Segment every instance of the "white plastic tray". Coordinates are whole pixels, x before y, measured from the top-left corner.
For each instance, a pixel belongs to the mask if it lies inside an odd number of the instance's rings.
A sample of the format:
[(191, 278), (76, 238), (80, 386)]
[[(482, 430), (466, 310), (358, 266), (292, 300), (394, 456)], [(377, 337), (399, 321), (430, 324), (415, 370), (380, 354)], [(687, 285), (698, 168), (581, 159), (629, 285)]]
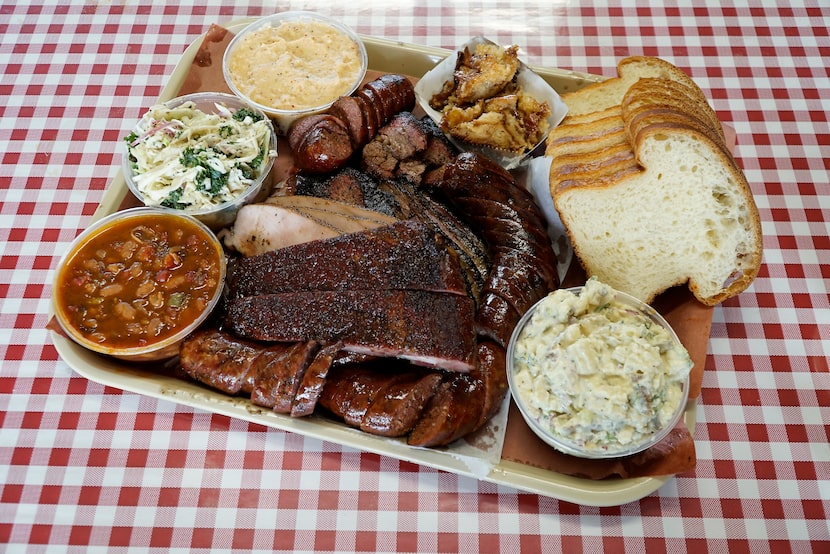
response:
[[(505, 460), (495, 463), (484, 476), (451, 452), (411, 447), (403, 442), (370, 435), (321, 417), (291, 418), (257, 407), (246, 399), (232, 397), (155, 371), (96, 355), (53, 331), (52, 339), (61, 358), (75, 371), (89, 380), (123, 390), (173, 402), (194, 408), (220, 414), (378, 454), (496, 483), (578, 504), (594, 506), (614, 506), (638, 500), (653, 493), (672, 477), (595, 480), (577, 478)], [(370, 69), (418, 76), (425, 73), (452, 51), (407, 44), (374, 37), (364, 36), (369, 58)], [(599, 81), (601, 77), (562, 70), (532, 67), (560, 93), (577, 89), (589, 83)], [(158, 100), (171, 99), (179, 89), (202, 41), (201, 36), (186, 50)], [(128, 191), (120, 171), (109, 187), (93, 217), (97, 219), (116, 210)], [(694, 430), (695, 404), (692, 400), (687, 406), (685, 421), (690, 431)], [(252, 20), (239, 20), (222, 25), (231, 31), (237, 31)]]

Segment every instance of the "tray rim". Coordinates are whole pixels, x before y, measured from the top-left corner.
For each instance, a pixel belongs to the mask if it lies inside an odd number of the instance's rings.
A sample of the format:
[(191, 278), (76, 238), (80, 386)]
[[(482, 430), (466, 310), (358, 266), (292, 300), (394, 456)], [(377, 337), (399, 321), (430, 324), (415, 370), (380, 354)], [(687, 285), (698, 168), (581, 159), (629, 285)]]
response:
[[(411, 447), (402, 442), (369, 435), (332, 420), (317, 417), (294, 419), (256, 407), (244, 398), (231, 397), (167, 375), (157, 375), (129, 364), (101, 356), (85, 349), (51, 329), (51, 338), (60, 357), (75, 372), (91, 381), (121, 390), (172, 402), (192, 408), (227, 416), (337, 444), (345, 447), (391, 457), (401, 460), (585, 506), (600, 507), (617, 506), (642, 499), (659, 489), (676, 475), (619, 479), (593, 480), (566, 475), (503, 459), (492, 465), (486, 475), (478, 474), (454, 455), (445, 451)], [(400, 55), (415, 55), (436, 63), (451, 54), (451, 50), (425, 46), (360, 34), (370, 52), (370, 68), (374, 70), (371, 52), (389, 49)], [(159, 97), (159, 102), (173, 98), (180, 87), (204, 37), (204, 32), (186, 48)], [(104, 194), (90, 220), (94, 221), (116, 210), (128, 192), (120, 168)], [(545, 78), (570, 79), (586, 83), (602, 81), (604, 77), (566, 70), (530, 66)], [(693, 434), (696, 417), (696, 399), (687, 402), (683, 420)], [(243, 18), (220, 24), (229, 31), (237, 31), (258, 18)], [(177, 386), (164, 386), (173, 383)]]

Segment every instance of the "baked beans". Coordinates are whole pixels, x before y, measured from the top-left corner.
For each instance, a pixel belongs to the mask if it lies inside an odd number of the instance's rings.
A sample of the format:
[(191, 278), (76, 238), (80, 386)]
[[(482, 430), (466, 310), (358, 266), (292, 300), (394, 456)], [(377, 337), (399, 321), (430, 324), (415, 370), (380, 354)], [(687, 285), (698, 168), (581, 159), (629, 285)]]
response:
[(114, 221), (84, 242), (67, 260), (57, 281), (57, 304), (62, 311), (65, 321), (89, 341), (114, 349), (145, 347), (162, 341), (194, 322), (207, 309), (222, 283), (222, 249), (206, 230), (190, 219), (161, 213), (149, 213)]

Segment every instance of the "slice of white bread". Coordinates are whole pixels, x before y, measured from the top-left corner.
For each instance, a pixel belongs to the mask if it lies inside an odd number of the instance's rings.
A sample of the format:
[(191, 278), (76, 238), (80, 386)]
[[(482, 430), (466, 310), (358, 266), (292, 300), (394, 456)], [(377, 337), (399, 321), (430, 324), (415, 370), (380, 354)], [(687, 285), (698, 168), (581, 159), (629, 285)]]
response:
[(694, 81), (683, 71), (667, 61), (657, 57), (639, 56), (630, 56), (620, 60), (617, 66), (618, 76), (607, 80), (591, 84), (576, 91), (562, 96), (568, 107), (568, 117), (597, 112), (620, 105), (630, 86), (642, 78), (656, 78), (670, 80), (682, 83), (694, 90), (699, 99), (706, 102), (705, 96)]
[(721, 125), (700, 89), (680, 70), (660, 59), (639, 57), (622, 60), (618, 69), (621, 76), (563, 96), (570, 113), (549, 135), (545, 153), (552, 158), (550, 180), (553, 201), (576, 254), (587, 274), (649, 303), (667, 288), (686, 283), (699, 301), (712, 306), (746, 289), (757, 275), (763, 254), (759, 215), (748, 184), (725, 143)]

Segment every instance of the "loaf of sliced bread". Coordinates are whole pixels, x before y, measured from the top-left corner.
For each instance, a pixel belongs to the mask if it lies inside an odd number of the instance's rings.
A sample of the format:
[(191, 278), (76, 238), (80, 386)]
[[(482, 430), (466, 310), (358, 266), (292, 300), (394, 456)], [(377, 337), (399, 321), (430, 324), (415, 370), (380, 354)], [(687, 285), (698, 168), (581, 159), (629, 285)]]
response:
[(721, 124), (699, 87), (683, 71), (658, 58), (635, 57), (622, 60), (618, 67), (619, 76), (563, 96), (570, 113), (548, 136), (545, 154), (551, 158), (550, 183), (552, 198), (576, 254), (587, 274), (649, 303), (666, 289), (686, 283), (698, 300), (712, 306), (746, 289), (758, 273), (762, 256), (762, 239), (758, 212), (747, 180), (728, 149)]

